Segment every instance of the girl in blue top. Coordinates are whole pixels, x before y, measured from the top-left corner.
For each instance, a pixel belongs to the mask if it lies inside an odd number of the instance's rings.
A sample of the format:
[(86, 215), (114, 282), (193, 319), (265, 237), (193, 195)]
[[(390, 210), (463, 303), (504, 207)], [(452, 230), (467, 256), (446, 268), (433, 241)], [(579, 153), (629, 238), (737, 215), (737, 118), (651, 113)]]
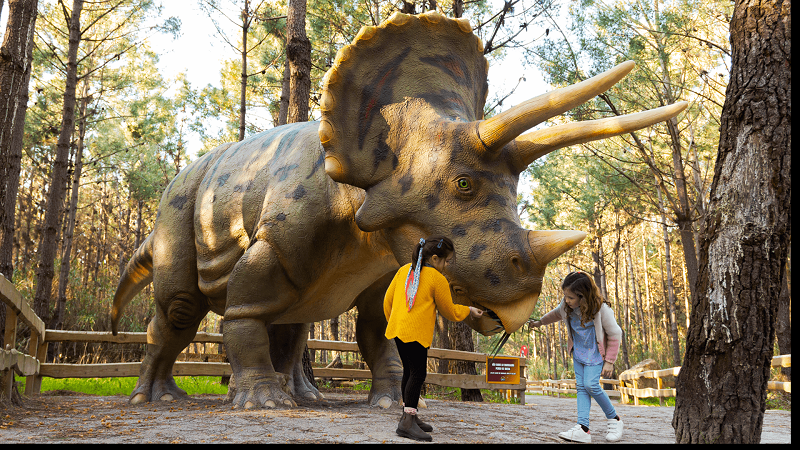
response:
[(573, 357), (576, 384), (578, 417), (577, 423), (573, 428), (558, 434), (562, 439), (580, 442), (591, 442), (591, 435), (589, 431), (589, 414), (592, 398), (596, 401), (603, 411), (607, 419), (606, 441), (617, 441), (622, 437), (623, 423), (617, 414), (608, 396), (599, 384), (600, 376), (610, 377), (619, 348), (622, 332), (613, 315), (613, 311), (604, 299), (593, 279), (585, 272), (572, 272), (566, 276), (562, 284), (564, 299), (557, 307), (538, 320), (531, 323), (533, 328), (563, 320), (570, 331), (568, 345)]

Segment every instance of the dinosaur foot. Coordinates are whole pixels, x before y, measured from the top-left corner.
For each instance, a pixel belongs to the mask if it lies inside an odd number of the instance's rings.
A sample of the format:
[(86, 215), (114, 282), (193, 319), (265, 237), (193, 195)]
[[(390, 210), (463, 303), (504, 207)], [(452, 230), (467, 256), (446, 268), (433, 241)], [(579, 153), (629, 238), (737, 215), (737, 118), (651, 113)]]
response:
[(387, 409), (399, 403), (401, 399), (400, 386), (401, 376), (392, 376), (384, 378), (373, 378), (372, 385), (368, 399), (370, 406), (378, 406), (384, 409)]
[(286, 378), (284, 374), (276, 374), (273, 376), (262, 376), (257, 378), (237, 377), (236, 393), (232, 401), (234, 408), (239, 408), (250, 409), (257, 408), (296, 407), (297, 405), (287, 391)]
[(168, 380), (156, 381), (151, 384), (142, 384), (136, 387), (130, 397), (129, 403), (134, 405), (158, 400), (163, 401), (170, 401), (178, 399), (184, 399), (189, 398), (185, 391), (180, 388), (175, 384), (174, 380)]

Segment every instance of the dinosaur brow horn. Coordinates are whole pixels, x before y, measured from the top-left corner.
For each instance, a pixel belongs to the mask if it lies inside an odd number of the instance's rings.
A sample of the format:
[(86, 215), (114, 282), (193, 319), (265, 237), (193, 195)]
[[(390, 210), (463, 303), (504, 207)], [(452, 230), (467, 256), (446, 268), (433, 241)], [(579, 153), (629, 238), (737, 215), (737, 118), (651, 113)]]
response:
[(516, 149), (512, 154), (514, 167), (520, 172), (537, 159), (557, 149), (632, 132), (637, 130), (672, 118), (687, 108), (688, 103), (683, 101), (674, 104), (642, 112), (620, 116), (611, 117), (583, 122), (568, 123), (527, 133), (515, 139)]
[(609, 89), (631, 71), (635, 65), (631, 60), (618, 65), (611, 69), (585, 81), (544, 94), (537, 96), (486, 120), (480, 121), (477, 128), (478, 136), (489, 152), (497, 152), (505, 145), (525, 131), (549, 118), (553, 117), (571, 109), (587, 101), (597, 95)]

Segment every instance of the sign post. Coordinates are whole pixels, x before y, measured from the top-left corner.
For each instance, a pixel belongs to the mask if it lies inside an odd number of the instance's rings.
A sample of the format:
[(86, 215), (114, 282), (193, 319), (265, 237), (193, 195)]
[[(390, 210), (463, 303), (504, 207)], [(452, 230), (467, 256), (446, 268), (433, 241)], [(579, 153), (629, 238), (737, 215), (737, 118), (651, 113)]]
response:
[(509, 384), (520, 384), (520, 358), (512, 357), (496, 357), (493, 359), (486, 355), (486, 383)]

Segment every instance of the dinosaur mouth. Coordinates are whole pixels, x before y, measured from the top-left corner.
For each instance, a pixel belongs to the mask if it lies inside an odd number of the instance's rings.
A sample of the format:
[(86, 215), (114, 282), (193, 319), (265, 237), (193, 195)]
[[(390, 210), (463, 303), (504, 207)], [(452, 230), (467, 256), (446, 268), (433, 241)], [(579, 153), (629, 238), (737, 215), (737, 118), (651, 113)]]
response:
[(471, 297), (468, 291), (463, 286), (451, 285), (452, 292), (457, 303), (476, 307), (485, 311), (484, 315), (479, 319), (468, 319), (471, 327), (480, 333), (488, 336), (504, 331), (510, 334), (522, 327), (529, 319), (537, 303), (539, 293), (529, 293), (508, 303), (501, 303), (489, 301), (484, 298)]

